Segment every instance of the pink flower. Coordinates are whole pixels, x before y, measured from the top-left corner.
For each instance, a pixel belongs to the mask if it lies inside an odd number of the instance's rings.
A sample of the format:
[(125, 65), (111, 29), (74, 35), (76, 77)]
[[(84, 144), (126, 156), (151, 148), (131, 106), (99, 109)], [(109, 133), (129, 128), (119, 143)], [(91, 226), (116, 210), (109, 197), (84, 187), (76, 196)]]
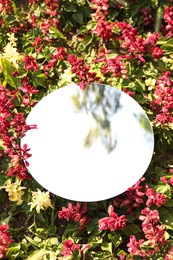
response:
[(0, 225), (0, 258), (4, 258), (7, 256), (5, 255), (8, 250), (8, 248), (11, 242), (13, 242), (13, 239), (12, 241), (9, 231), (8, 233), (9, 225)]
[(159, 59), (163, 56), (164, 52), (161, 48), (157, 47), (154, 47), (148, 50), (152, 51), (151, 52), (154, 59)]
[(164, 15), (163, 17), (165, 21), (166, 25), (164, 31), (165, 36), (168, 37), (172, 37), (173, 35), (173, 9), (172, 5), (171, 7), (166, 6), (164, 11)]
[(172, 260), (173, 258), (173, 246), (171, 246), (171, 247), (166, 254), (164, 260)]
[(148, 200), (146, 202), (146, 206), (149, 207), (154, 204), (155, 204), (159, 207), (165, 204), (167, 200), (167, 197), (166, 196), (161, 194), (162, 193), (155, 193), (154, 189), (148, 187), (148, 185), (146, 185), (146, 190), (145, 194), (148, 198)]
[(98, 19), (96, 29), (92, 31), (96, 33), (96, 35), (102, 39), (109, 40), (111, 37), (112, 39), (113, 34), (112, 30), (115, 25), (115, 23), (110, 23), (112, 22), (106, 21), (105, 22), (104, 17), (100, 17), (102, 18)]
[(138, 241), (137, 241), (135, 236), (133, 235), (131, 235), (130, 238), (130, 240), (128, 244), (127, 243), (128, 250), (132, 256), (137, 255), (135, 256), (140, 256), (145, 257), (146, 255), (145, 251), (141, 248), (141, 243), (142, 245), (144, 241), (145, 240), (141, 239)]
[(155, 99), (150, 105), (154, 112), (155, 111), (157, 113), (156, 118), (156, 123), (163, 124), (168, 124), (173, 122), (173, 114), (172, 116), (173, 110), (173, 87), (172, 89), (173, 84), (173, 80), (171, 80), (169, 71), (167, 71), (162, 74), (162, 75), (158, 77), (158, 79), (156, 83), (156, 89), (154, 93), (155, 95)]
[(66, 219), (68, 222), (71, 218), (74, 222), (79, 222), (81, 226), (80, 227), (79, 229), (81, 230), (86, 226), (89, 221), (89, 220), (86, 215), (87, 209), (87, 204), (85, 203), (83, 203), (83, 205), (79, 202), (77, 202), (76, 205), (72, 205), (72, 203), (68, 203), (68, 208), (62, 207), (62, 210), (60, 211), (58, 211), (58, 218), (62, 219)]
[(111, 205), (108, 207), (108, 211), (109, 217), (102, 218), (98, 220), (99, 230), (99, 231), (102, 230), (107, 230), (114, 231), (119, 229), (123, 229), (126, 225), (126, 219), (125, 215), (118, 216), (114, 211), (114, 207)]
[(62, 250), (64, 250), (60, 252), (61, 255), (68, 256), (74, 252), (74, 251), (79, 249), (80, 248), (80, 244), (74, 244), (74, 243), (70, 238), (68, 241), (67, 239), (64, 243), (63, 241), (63, 245)]

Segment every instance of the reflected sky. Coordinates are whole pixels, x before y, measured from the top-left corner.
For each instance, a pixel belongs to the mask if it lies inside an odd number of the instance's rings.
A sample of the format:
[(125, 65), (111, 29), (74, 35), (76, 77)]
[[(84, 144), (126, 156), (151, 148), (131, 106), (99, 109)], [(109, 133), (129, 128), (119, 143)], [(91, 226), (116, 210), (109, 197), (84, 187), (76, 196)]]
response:
[(145, 172), (150, 162), (153, 153), (154, 141), (152, 129), (149, 120), (140, 105), (134, 100), (126, 94), (116, 89), (106, 85), (98, 84), (91, 84), (85, 91), (81, 90), (74, 84), (55, 91), (44, 98), (33, 108), (27, 119), (27, 124), (37, 124), (38, 129), (31, 130), (27, 134), (21, 141), (22, 144), (27, 143), (31, 149), (32, 157), (28, 160), (30, 164), (28, 168), (33, 177), (44, 187), (56, 195), (69, 199), (79, 201), (95, 201), (107, 199), (115, 196), (123, 192), (133, 185)]

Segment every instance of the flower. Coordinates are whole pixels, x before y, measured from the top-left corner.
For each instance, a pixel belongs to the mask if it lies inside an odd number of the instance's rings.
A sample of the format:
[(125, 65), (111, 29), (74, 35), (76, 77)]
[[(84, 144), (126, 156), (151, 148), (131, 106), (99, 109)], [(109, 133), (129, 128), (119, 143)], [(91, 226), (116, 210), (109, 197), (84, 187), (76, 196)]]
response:
[(13, 239), (11, 237), (9, 231), (8, 233), (9, 225), (0, 225), (0, 258), (4, 258), (6, 257), (6, 253), (8, 250), (8, 248), (11, 242), (13, 242)]
[(171, 246), (171, 247), (166, 254), (164, 260), (172, 260), (173, 258), (173, 246)]
[(142, 243), (143, 245), (144, 239), (139, 239), (141, 240), (137, 241), (135, 236), (133, 235), (131, 235), (130, 238), (130, 240), (128, 244), (127, 243), (128, 250), (132, 256), (137, 255), (135, 256), (140, 256), (145, 257), (146, 255), (145, 251), (142, 249), (141, 248)]
[(24, 194), (23, 190), (27, 188), (23, 187), (21, 187), (21, 182), (20, 180), (16, 180), (16, 182), (12, 183), (10, 178), (6, 183), (6, 185), (0, 188), (4, 188), (7, 193), (8, 193), (9, 199), (10, 201), (14, 201), (18, 205), (22, 204), (23, 200), (22, 199), (23, 194)]
[[(4, 58), (8, 60), (17, 70), (19, 66), (18, 63), (22, 58), (22, 57), (18, 52), (16, 46), (17, 46), (16, 41), (18, 40), (14, 37), (14, 33), (9, 34), (8, 32), (7, 36), (8, 34), (8, 41), (9, 41), (5, 47), (4, 46), (3, 52), (0, 56), (0, 58)], [(0, 66), (1, 68), (1, 63)]]
[(62, 250), (64, 250), (59, 253), (65, 256), (68, 256), (76, 250), (78, 250), (80, 248), (80, 244), (75, 244), (70, 238), (68, 241), (67, 239), (64, 243), (63, 241), (63, 245)]
[(50, 200), (50, 195), (48, 191), (46, 192), (42, 192), (41, 190), (37, 189), (39, 191), (35, 192), (32, 192), (32, 202), (29, 202), (28, 205), (31, 205), (30, 210), (31, 212), (32, 210), (32, 209), (36, 207), (37, 214), (38, 213), (40, 213), (40, 210), (45, 210), (49, 207), (53, 208), (53, 207)]
[(63, 206), (61, 211), (58, 211), (58, 218), (62, 219), (66, 219), (68, 222), (71, 218), (74, 222), (79, 222), (81, 226), (80, 225), (80, 230), (81, 230), (88, 224), (89, 220), (86, 215), (85, 213), (87, 212), (87, 205), (88, 204), (84, 203), (82, 208), (82, 204), (79, 202), (77, 202), (76, 205), (72, 205), (72, 203), (68, 203), (68, 208), (64, 207)]
[(166, 6), (164, 11), (164, 15), (163, 17), (166, 23), (166, 24), (165, 28), (164, 33), (166, 37), (172, 37), (173, 35), (173, 9), (172, 5), (171, 7)]
[(25, 62), (25, 67), (24, 68), (26, 71), (31, 70), (37, 71), (39, 69), (39, 65), (36, 63), (35, 59), (27, 54), (26, 54), (23, 60), (24, 64)]
[(172, 85), (173, 87), (173, 82), (170, 77), (171, 72), (167, 71), (162, 74), (162, 75), (158, 77), (156, 84), (156, 90), (154, 91), (155, 97), (155, 98), (150, 105), (151, 109), (157, 113), (156, 118), (156, 123), (163, 124), (168, 124), (173, 122), (173, 90)]
[(109, 217), (102, 218), (98, 220), (99, 230), (99, 231), (103, 230), (107, 230), (114, 231), (119, 229), (123, 229), (126, 225), (126, 219), (125, 215), (118, 216), (114, 211), (114, 208), (111, 204), (108, 208), (108, 211)]
[(159, 207), (165, 204), (167, 200), (167, 197), (166, 196), (161, 194), (162, 193), (155, 193), (154, 189), (148, 187), (148, 185), (146, 185), (146, 190), (145, 194), (148, 198), (148, 200), (146, 202), (146, 206), (149, 207), (154, 204), (155, 204)]

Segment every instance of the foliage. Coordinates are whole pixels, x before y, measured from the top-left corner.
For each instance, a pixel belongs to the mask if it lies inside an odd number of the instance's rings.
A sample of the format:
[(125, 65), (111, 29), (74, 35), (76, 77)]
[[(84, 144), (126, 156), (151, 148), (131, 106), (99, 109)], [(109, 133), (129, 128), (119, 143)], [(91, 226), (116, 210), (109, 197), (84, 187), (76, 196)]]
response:
[[(120, 259), (173, 259), (173, 218), (172, 214), (173, 200), (172, 196), (173, 190), (172, 132), (173, 128), (173, 15), (172, 0), (151, 0), (147, 1), (139, 0), (47, 0), (43, 1), (37, 0), (20, 1), (14, 0), (0, 0), (0, 137), (0, 258), (17, 259)], [(47, 192), (31, 177), (26, 168), (27, 160), (31, 155), (27, 145), (20, 149), (19, 141), (26, 131), (31, 131), (35, 126), (28, 126), (24, 120), (33, 106), (46, 95), (56, 89), (66, 85), (72, 81), (78, 84), (81, 89), (85, 89), (89, 83), (97, 81), (125, 91), (135, 99), (143, 108), (147, 114), (153, 126), (155, 137), (155, 149), (152, 161), (149, 168), (143, 178), (121, 195), (105, 201), (89, 203), (70, 202)]]

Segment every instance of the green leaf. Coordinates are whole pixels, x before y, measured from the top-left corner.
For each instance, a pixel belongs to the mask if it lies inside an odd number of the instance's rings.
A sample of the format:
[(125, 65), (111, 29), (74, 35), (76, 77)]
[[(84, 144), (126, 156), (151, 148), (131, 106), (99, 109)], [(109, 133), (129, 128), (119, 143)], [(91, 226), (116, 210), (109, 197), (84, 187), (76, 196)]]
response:
[(26, 260), (31, 260), (42, 259), (43, 256), (47, 254), (48, 251), (44, 249), (40, 249), (35, 251), (31, 254), (31, 255), (26, 258)]
[(38, 244), (30, 237), (25, 235), (25, 237), (31, 245), (36, 246), (34, 247), (38, 247)]
[(75, 21), (80, 24), (83, 24), (83, 13), (80, 11), (77, 12), (72, 15), (72, 16)]
[(136, 101), (140, 103), (145, 102), (146, 102), (146, 98), (142, 95), (140, 94), (136, 94), (134, 97)]
[(173, 39), (171, 39), (167, 41), (167, 42), (160, 47), (163, 49), (165, 54), (170, 54), (171, 53), (172, 55), (173, 49)]
[(107, 242), (103, 242), (101, 246), (101, 248), (103, 251), (107, 251), (111, 253), (112, 255), (112, 242), (108, 243)]
[(5, 76), (5, 81), (11, 86), (15, 88), (17, 88), (22, 85), (19, 79), (15, 77), (12, 76), (12, 74), (15, 70), (16, 72), (16, 70), (13, 66), (7, 59), (3, 58), (1, 58), (1, 62), (3, 70), (4, 78)]
[(123, 228), (123, 231), (126, 236), (131, 236), (129, 235), (135, 234), (141, 232), (141, 231), (138, 225), (132, 224), (129, 226), (127, 226)]
[(163, 225), (164, 224), (165, 225), (167, 229), (173, 230), (173, 217), (172, 212), (169, 212), (168, 210), (168, 212), (160, 217), (160, 219)]
[(77, 10), (75, 6), (76, 5), (74, 5), (68, 1), (67, 5), (64, 4), (64, 9), (68, 12), (76, 12)]
[(51, 38), (56, 39), (56, 38), (64, 40), (67, 38), (55, 27), (53, 25), (50, 30), (49, 30)]
[(85, 48), (91, 43), (93, 39), (91, 35), (87, 36), (86, 36), (83, 42), (82, 43), (82, 44)]
[(165, 183), (157, 185), (154, 187), (154, 188), (157, 193), (160, 193), (167, 196), (169, 198), (171, 198), (171, 188), (169, 184)]
[(86, 228), (87, 229), (87, 233), (89, 234), (94, 230), (97, 225), (98, 221), (98, 218), (93, 218), (89, 223)]
[(168, 207), (172, 208), (173, 206), (173, 199), (168, 199), (166, 203), (165, 202), (164, 207)]
[(122, 236), (121, 238), (120, 234), (114, 234), (116, 235), (108, 234), (108, 239), (111, 240), (115, 248), (117, 248), (123, 241)]
[(45, 86), (46, 84), (46, 78), (45, 74), (40, 72), (41, 71), (36, 71), (34, 72), (33, 72), (32, 76), (32, 80), (33, 84), (35, 87), (40, 86)]
[(15, 258), (21, 254), (21, 248), (20, 244), (14, 243), (12, 243), (8, 249), (7, 254), (7, 256), (10, 256), (10, 259), (17, 259)]

